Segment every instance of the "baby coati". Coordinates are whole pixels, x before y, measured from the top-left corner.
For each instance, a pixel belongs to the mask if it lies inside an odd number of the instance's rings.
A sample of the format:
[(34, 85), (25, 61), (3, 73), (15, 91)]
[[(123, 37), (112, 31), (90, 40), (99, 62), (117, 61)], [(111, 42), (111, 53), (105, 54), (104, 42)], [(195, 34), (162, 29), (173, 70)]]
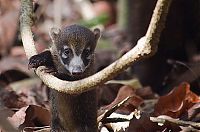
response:
[[(100, 30), (95, 28), (93, 32), (86, 28), (81, 26), (75, 25), (70, 26), (66, 27), (61, 30), (56, 28), (51, 28), (50, 35), (53, 43), (49, 50), (45, 50), (45, 51), (37, 55), (31, 57), (29, 61), (29, 68), (36, 68), (40, 66), (46, 66), (48, 69), (48, 71), (53, 71), (54, 75), (63, 80), (72, 81), (81, 79), (90, 76), (94, 70), (93, 68), (94, 60), (94, 51), (98, 40), (100, 36)], [(97, 118), (96, 95), (96, 91), (94, 90), (88, 91), (81, 94), (75, 95), (71, 95), (59, 92), (55, 90), (50, 89), (51, 108), (52, 114), (52, 121), (51, 125), (52, 131), (83, 132), (93, 132), (97, 131)]]

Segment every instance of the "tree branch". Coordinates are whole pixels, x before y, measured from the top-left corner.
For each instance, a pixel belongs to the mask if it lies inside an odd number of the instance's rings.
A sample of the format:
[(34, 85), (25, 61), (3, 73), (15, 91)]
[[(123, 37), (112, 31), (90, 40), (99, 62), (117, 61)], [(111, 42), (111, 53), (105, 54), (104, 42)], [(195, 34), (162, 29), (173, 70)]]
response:
[[(160, 34), (164, 27), (165, 21), (171, 1), (172, 0), (158, 0), (147, 32), (146, 36), (142, 38), (138, 41), (137, 45), (127, 53), (107, 67), (101, 71), (87, 78), (81, 80), (75, 81), (64, 81), (57, 78), (47, 73), (43, 72), (45, 67), (40, 67), (36, 69), (36, 73), (47, 86), (53, 89), (70, 94), (76, 94), (93, 89), (96, 86), (104, 83), (112, 78), (135, 62), (142, 59), (146, 57), (152, 56), (156, 51), (157, 49), (157, 45), (159, 41)], [(37, 54), (32, 36), (31, 28), (32, 20), (32, 1), (30, 0), (21, 0), (21, 6), (22, 4), (20, 21), (21, 35), (25, 51), (29, 59), (32, 55), (33, 55)]]
[(27, 57), (30, 58), (32, 56), (37, 54), (36, 48), (35, 47), (33, 38), (32, 34), (31, 27), (33, 23), (33, 7), (32, 0), (21, 0), (21, 4), (20, 21), (20, 28), (21, 36), (23, 44)]

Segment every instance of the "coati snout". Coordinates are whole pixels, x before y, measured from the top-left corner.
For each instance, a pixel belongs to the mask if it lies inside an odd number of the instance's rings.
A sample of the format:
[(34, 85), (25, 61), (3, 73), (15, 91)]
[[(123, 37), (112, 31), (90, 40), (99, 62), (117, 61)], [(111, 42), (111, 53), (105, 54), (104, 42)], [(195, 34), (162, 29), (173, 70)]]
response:
[(62, 64), (64, 69), (72, 76), (76, 76), (80, 75), (86, 71), (90, 65), (91, 62), (93, 62), (94, 56), (94, 52), (98, 38), (100, 37), (100, 30), (95, 28), (93, 32), (90, 30), (84, 27), (77, 25), (71, 25), (61, 30), (56, 28), (51, 29), (50, 35), (56, 49), (58, 54), (58, 61)]

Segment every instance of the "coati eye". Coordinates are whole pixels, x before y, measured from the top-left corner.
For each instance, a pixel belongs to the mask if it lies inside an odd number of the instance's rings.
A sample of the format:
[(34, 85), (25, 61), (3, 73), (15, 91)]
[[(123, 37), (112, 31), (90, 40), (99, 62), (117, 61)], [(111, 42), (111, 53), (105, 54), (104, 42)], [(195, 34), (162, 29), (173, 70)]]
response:
[(70, 49), (68, 48), (64, 50), (64, 53), (66, 56), (69, 55), (70, 51)]
[(90, 50), (88, 49), (86, 49), (83, 51), (86, 58), (90, 56)]

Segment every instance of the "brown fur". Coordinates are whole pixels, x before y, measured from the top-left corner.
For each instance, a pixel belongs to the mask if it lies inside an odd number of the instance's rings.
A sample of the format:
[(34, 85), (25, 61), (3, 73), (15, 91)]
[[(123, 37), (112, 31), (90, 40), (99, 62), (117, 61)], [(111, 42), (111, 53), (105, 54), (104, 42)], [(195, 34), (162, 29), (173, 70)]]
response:
[[(97, 126), (96, 122), (97, 117), (96, 98), (96, 91), (94, 90), (88, 91), (78, 95), (71, 95), (59, 92), (51, 89), (50, 96), (51, 100), (52, 118), (52, 131), (56, 131), (79, 132), (93, 132), (97, 131)], [(72, 81), (81, 79), (87, 77), (92, 74), (93, 70), (94, 54), (84, 73), (78, 77), (70, 76), (68, 72), (60, 62), (58, 57), (57, 48), (62, 45), (67, 43), (72, 48), (79, 54), (81, 53), (83, 49), (89, 45), (92, 49), (94, 51), (97, 41), (99, 37), (99, 32), (94, 33), (85, 28), (75, 25), (70, 28), (64, 28), (61, 32), (61, 30), (57, 33), (51, 33), (51, 37), (54, 43), (50, 49), (55, 66), (58, 73), (57, 77), (64, 80)]]

